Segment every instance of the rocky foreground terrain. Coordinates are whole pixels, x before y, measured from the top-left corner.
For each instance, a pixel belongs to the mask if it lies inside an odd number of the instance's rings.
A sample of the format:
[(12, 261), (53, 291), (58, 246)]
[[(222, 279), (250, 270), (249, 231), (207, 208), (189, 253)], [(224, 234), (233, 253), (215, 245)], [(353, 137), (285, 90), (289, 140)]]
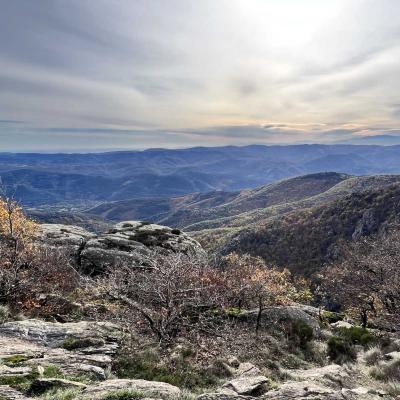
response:
[[(228, 375), (217, 387), (211, 388), (202, 394), (190, 394), (168, 383), (135, 379), (119, 379), (114, 376), (112, 370), (113, 359), (117, 351), (122, 334), (117, 325), (91, 321), (82, 321), (74, 323), (55, 323), (29, 319), (30, 320), (6, 322), (0, 326), (0, 399), (21, 400), (36, 397), (55, 389), (74, 394), (70, 398), (83, 399), (153, 399), (242, 400), (261, 399), (288, 400), (292, 399), (317, 400), (360, 400), (389, 399), (394, 398), (371, 381), (366, 372), (365, 352), (360, 352), (357, 363), (344, 366), (333, 364), (315, 368), (286, 370), (287, 378), (279, 387), (272, 385), (270, 379), (258, 368), (250, 362), (240, 362), (233, 356), (223, 361)], [(385, 355), (385, 365), (400, 360), (400, 352), (391, 352)], [(20, 390), (25, 389), (25, 395)]]
[[(37, 398), (45, 400), (131, 400), (136, 399), (159, 400), (295, 400), (371, 400), (399, 398), (400, 356), (400, 338), (396, 332), (384, 332), (378, 329), (367, 331), (342, 320), (345, 315), (330, 320), (332, 312), (323, 317), (324, 311), (311, 306), (298, 304), (265, 306), (262, 311), (249, 309), (238, 310), (234, 308), (227, 311), (227, 320), (236, 324), (232, 335), (225, 331), (223, 339), (212, 348), (196, 349), (193, 353), (185, 351), (184, 344), (190, 342), (190, 332), (179, 340), (158, 346), (158, 351), (164, 351), (173, 370), (179, 359), (208, 371), (218, 365), (218, 372), (210, 385), (185, 386), (171, 381), (172, 376), (150, 375), (137, 379), (142, 370), (131, 370), (129, 378), (116, 368), (123, 350), (123, 356), (131, 362), (140, 353), (126, 346), (128, 331), (126, 326), (134, 327), (139, 335), (147, 331), (133, 319), (127, 326), (123, 321), (134, 312), (128, 309), (116, 319), (106, 318), (118, 305), (114, 303), (96, 299), (104, 309), (101, 315), (88, 311), (94, 305), (87, 302), (90, 297), (95, 298), (97, 288), (93, 284), (108, 268), (121, 262), (133, 269), (151, 263), (155, 253), (165, 255), (175, 253), (190, 254), (202, 259), (207, 255), (198, 243), (180, 230), (137, 221), (120, 222), (104, 234), (95, 234), (75, 226), (44, 224), (34, 242), (50, 252), (57, 248), (65, 249), (76, 267), (93, 286), (78, 288), (67, 297), (43, 292), (31, 307), (31, 315), (6, 315), (3, 309), (0, 322), (0, 400), (20, 400)], [(45, 320), (34, 318), (35, 306), (39, 313), (61, 299), (68, 303), (70, 314), (46, 314)], [(360, 341), (346, 342), (344, 335), (354, 331), (363, 334)], [(332, 348), (347, 360), (333, 358)], [(196, 356), (208, 352), (202, 364)], [(159, 365), (155, 363), (152, 371), (158, 372)], [(186, 369), (186, 374), (194, 373), (195, 369)], [(257, 357), (257, 352), (264, 352), (262, 359)], [(147, 343), (155, 343), (150, 334)], [(328, 351), (330, 339), (334, 346)], [(253, 330), (257, 320), (257, 331)]]

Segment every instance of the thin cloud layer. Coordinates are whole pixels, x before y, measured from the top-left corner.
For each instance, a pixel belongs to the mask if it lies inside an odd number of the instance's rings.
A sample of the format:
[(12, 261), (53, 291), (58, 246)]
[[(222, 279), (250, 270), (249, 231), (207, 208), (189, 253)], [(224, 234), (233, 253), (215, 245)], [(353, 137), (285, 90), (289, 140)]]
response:
[(338, 0), (327, 2), (316, 0), (145, 0), (112, 2), (107, 0), (45, 0), (38, 2), (20, 0), (2, 2), (0, 20), (0, 150), (94, 150), (133, 148), (262, 143), (298, 143), (347, 141), (367, 135), (397, 134), (400, 127), (400, 19), (400, 2), (396, 0)]

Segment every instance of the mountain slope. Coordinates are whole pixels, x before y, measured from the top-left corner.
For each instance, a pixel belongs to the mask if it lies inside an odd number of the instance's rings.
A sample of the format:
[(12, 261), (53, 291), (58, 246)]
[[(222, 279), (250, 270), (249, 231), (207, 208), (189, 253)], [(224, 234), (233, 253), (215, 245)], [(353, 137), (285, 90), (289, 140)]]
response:
[(398, 223), (400, 215), (400, 182), (377, 189), (363, 190), (320, 205), (287, 213), (278, 218), (272, 219), (258, 226), (252, 225), (242, 230), (228, 239), (220, 250), (223, 255), (232, 251), (236, 251), (260, 256), (269, 262), (282, 266), (287, 266), (294, 272), (309, 275), (316, 271), (326, 262), (335, 257), (340, 241), (356, 239), (363, 235), (369, 235), (385, 229), (392, 224)]
[(267, 208), (279, 204), (293, 202), (324, 192), (351, 176), (335, 173), (321, 173), (292, 178), (256, 188), (235, 192), (224, 192), (196, 193), (176, 198), (146, 199), (136, 199), (102, 204), (89, 210), (90, 213), (97, 214), (104, 218), (116, 220), (131, 219), (147, 219), (168, 225), (179, 227), (186, 227), (195, 223), (216, 219), (234, 216), (246, 212), (262, 208)]

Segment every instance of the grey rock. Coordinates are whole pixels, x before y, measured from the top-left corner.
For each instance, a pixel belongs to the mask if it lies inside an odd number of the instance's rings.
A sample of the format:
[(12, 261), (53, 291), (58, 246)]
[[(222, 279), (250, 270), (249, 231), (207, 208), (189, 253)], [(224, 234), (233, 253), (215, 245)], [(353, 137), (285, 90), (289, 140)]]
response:
[(98, 338), (103, 338), (105, 342), (110, 341), (115, 343), (119, 338), (119, 331), (116, 325), (106, 322), (82, 321), (74, 323), (66, 323), (48, 322), (36, 319), (30, 319), (26, 320), (8, 322), (0, 326), (0, 335), (29, 340), (47, 345), (56, 347), (61, 345), (63, 341), (69, 338), (75, 339)]
[(155, 251), (167, 254), (173, 252), (179, 252), (198, 257), (204, 257), (205, 253), (198, 242), (179, 230), (164, 226), (136, 221), (126, 221), (117, 224), (105, 234), (95, 235), (80, 227), (56, 224), (47, 224), (41, 225), (41, 234), (38, 240), (42, 244), (46, 246), (65, 248), (72, 258), (82, 269), (86, 274), (97, 274), (102, 272), (110, 265), (120, 262), (127, 263), (133, 267), (147, 264)]
[(338, 321), (336, 322), (331, 324), (330, 326), (335, 329), (341, 329), (343, 328), (348, 329), (353, 327), (355, 325), (350, 324), (349, 322), (343, 321)]
[(182, 393), (179, 388), (164, 382), (148, 381), (137, 379), (112, 379), (110, 380), (104, 381), (97, 384), (87, 386), (87, 387), (82, 393), (83, 398), (87, 397), (93, 400), (100, 399), (110, 392), (116, 392), (128, 389), (138, 391), (151, 398), (155, 397), (163, 399), (174, 399)]
[(231, 390), (241, 395), (250, 395), (255, 393), (261, 389), (268, 381), (266, 377), (262, 375), (257, 375), (255, 376), (242, 376), (238, 378), (232, 380), (223, 385), (223, 389), (224, 388)]
[(376, 229), (378, 225), (378, 222), (374, 214), (374, 210), (372, 209), (367, 209), (363, 214), (361, 218), (357, 223), (354, 231), (352, 235), (352, 239), (354, 240), (358, 240), (359, 238), (363, 236), (368, 235)]
[(249, 400), (253, 399), (253, 397), (238, 395), (239, 394), (232, 392), (234, 393), (210, 393), (202, 394), (195, 399), (200, 400)]
[(240, 363), (238, 367), (235, 369), (233, 373), (235, 377), (244, 377), (249, 376), (247, 377), (256, 376), (260, 376), (261, 372), (259, 368), (248, 362), (244, 362), (246, 363)]
[(342, 393), (313, 383), (307, 382), (289, 382), (282, 385), (279, 389), (268, 392), (261, 398), (264, 400), (332, 400), (343, 400)]
[[(17, 355), (22, 355), (28, 360), (24, 362), (23, 367), (31, 368), (40, 365), (44, 367), (55, 364), (65, 375), (77, 375), (83, 373), (89, 373), (97, 379), (102, 380), (106, 378), (105, 369), (110, 369), (112, 362), (112, 358), (118, 349), (119, 333), (115, 325), (106, 323), (86, 322), (60, 324), (35, 320), (9, 322), (0, 327), (0, 360)], [(67, 338), (84, 339), (88, 337), (92, 338), (97, 336), (101, 338), (104, 345), (97, 347), (80, 348), (71, 351), (58, 347), (63, 345), (63, 340)]]
[[(310, 315), (310, 313), (305, 311), (301, 305), (293, 305), (291, 306), (278, 306), (268, 307), (263, 310), (261, 317), (261, 327), (269, 330), (271, 326), (276, 326), (283, 324), (300, 321), (306, 324), (312, 328), (315, 334), (320, 334), (320, 326), (318, 318)], [(244, 311), (237, 317), (242, 320), (255, 322), (258, 314), (258, 310), (253, 310), (249, 311)]]
[(0, 376), (26, 376), (30, 374), (31, 372), (31, 368), (27, 367), (9, 367), (5, 365), (0, 365)]
[(7, 385), (0, 385), (0, 398), (3, 398), (7, 400), (28, 400), (29, 398), (25, 396), (25, 395), (13, 388)]

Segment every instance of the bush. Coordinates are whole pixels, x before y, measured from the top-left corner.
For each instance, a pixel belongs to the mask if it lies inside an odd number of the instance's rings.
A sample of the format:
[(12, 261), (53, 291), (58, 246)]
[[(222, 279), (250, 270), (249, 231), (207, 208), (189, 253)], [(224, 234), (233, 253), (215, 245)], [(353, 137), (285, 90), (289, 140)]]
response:
[(304, 322), (299, 320), (299, 321), (292, 322), (287, 330), (288, 337), (290, 341), (294, 342), (299, 348), (305, 349), (308, 343), (313, 339), (314, 335), (313, 328)]
[(371, 368), (370, 374), (373, 378), (378, 380), (387, 382), (396, 381), (400, 381), (400, 360), (395, 360), (386, 364), (382, 364), (382, 365)]
[(7, 322), (10, 316), (10, 310), (8, 306), (6, 305), (0, 305), (0, 324)]
[(367, 365), (370, 366), (378, 364), (383, 358), (383, 355), (381, 349), (377, 346), (370, 348), (365, 354), (364, 358)]
[(344, 337), (347, 340), (352, 344), (362, 345), (364, 347), (376, 341), (376, 337), (372, 334), (366, 329), (361, 327), (357, 327), (345, 328), (343, 327), (339, 329), (340, 336)]
[(142, 379), (152, 381), (159, 381), (169, 383), (176, 386), (189, 389), (207, 387), (215, 385), (218, 381), (219, 377), (214, 375), (216, 371), (212, 368), (203, 369), (200, 367), (196, 367), (188, 358), (181, 354), (179, 357), (169, 361), (167, 365), (160, 357), (157, 353), (149, 351), (144, 351), (133, 354), (131, 352), (129, 355), (123, 354), (117, 357), (114, 363), (113, 368), (119, 378)]
[(356, 353), (353, 345), (349, 341), (344, 338), (336, 336), (332, 336), (328, 341), (328, 355), (331, 360), (339, 364), (342, 364), (346, 362), (353, 361), (356, 359)]

